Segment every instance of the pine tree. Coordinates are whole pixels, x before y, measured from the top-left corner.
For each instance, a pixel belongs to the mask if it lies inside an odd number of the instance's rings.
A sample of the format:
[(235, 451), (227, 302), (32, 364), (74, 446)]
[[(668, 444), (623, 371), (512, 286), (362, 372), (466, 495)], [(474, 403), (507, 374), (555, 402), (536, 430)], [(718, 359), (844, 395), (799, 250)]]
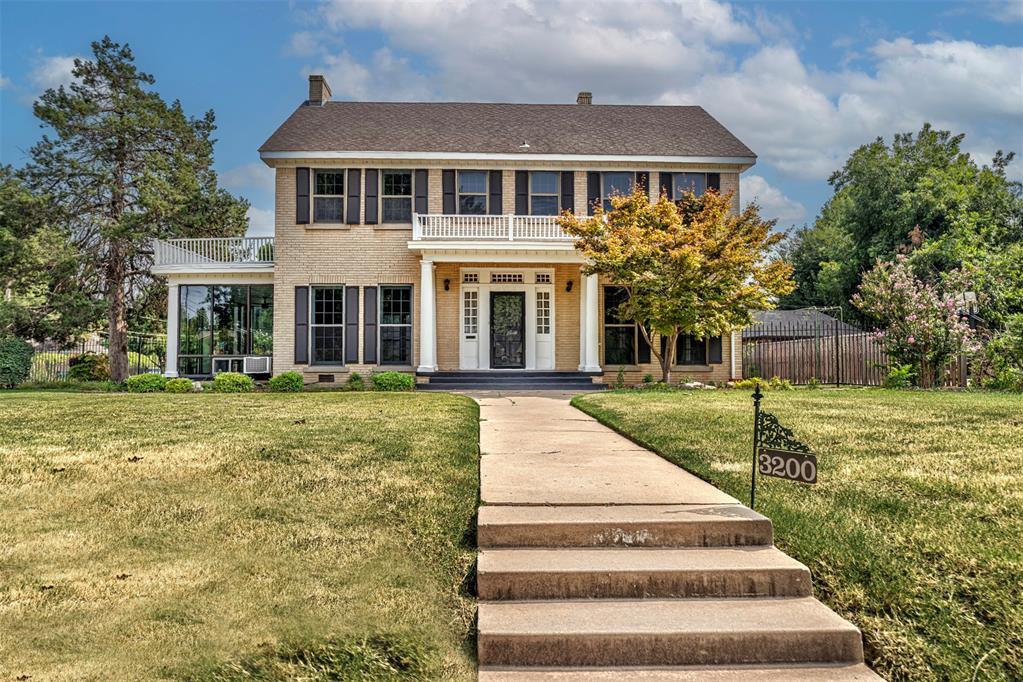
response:
[(81, 256), (79, 283), (86, 294), (105, 303), (112, 380), (123, 381), (128, 375), (127, 346), (127, 320), (132, 304), (150, 299), (155, 284), (149, 272), (153, 238), (240, 235), (246, 228), (248, 203), (220, 189), (212, 166), (215, 123), (212, 110), (199, 119), (186, 116), (179, 101), (167, 104), (158, 93), (149, 89), (156, 79), (136, 68), (131, 48), (106, 38), (92, 44), (93, 60), (75, 60), (72, 85), (46, 91), (34, 105), (35, 116), (53, 131), (33, 147), (27, 172), (36, 190), (50, 196), (58, 213), (57, 220)]

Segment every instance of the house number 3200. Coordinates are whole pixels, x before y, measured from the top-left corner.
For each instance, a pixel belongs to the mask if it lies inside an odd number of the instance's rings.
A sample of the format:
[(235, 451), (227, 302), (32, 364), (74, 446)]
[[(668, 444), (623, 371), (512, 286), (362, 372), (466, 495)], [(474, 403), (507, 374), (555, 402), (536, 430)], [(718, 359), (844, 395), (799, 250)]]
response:
[(758, 469), (760, 474), (811, 484), (816, 483), (817, 477), (817, 466), (816, 457), (810, 454), (762, 448), (759, 452), (759, 465)]

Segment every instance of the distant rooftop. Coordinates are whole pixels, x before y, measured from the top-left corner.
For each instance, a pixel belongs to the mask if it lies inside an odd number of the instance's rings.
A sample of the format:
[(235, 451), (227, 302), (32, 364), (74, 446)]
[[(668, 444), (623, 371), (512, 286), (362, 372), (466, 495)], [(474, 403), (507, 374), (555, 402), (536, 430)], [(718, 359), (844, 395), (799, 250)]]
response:
[(821, 311), (812, 309), (803, 309), (799, 310), (773, 310), (754, 313), (754, 324), (742, 331), (743, 340), (756, 339), (808, 338), (817, 335), (826, 336), (858, 334), (861, 330)]

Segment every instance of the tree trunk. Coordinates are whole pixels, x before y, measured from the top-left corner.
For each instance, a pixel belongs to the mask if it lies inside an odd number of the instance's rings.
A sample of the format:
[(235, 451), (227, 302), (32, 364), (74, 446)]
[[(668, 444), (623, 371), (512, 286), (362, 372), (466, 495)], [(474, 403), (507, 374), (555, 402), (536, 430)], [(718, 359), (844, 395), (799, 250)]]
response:
[(678, 333), (676, 332), (667, 337), (665, 349), (661, 358), (662, 380), (664, 383), (670, 385), (671, 377), (671, 368), (674, 362), (675, 350), (677, 343)]
[(123, 248), (120, 243), (113, 242), (109, 251), (106, 272), (106, 294), (108, 302), (108, 354), (111, 379), (117, 383), (122, 383), (128, 378), (129, 372), (127, 346), (126, 301), (124, 285), (124, 261)]

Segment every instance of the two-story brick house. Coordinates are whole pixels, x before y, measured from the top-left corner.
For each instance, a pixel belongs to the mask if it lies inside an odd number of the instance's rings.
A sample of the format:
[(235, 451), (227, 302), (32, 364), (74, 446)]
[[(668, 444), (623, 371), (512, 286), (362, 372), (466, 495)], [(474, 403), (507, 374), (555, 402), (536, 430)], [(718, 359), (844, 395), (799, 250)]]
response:
[[(655, 359), (632, 323), (615, 315), (621, 291), (581, 272), (583, 260), (554, 220), (561, 211), (588, 211), (615, 192), (628, 192), (637, 183), (652, 195), (710, 188), (733, 193), (734, 210), (738, 210), (739, 174), (755, 163), (755, 154), (699, 106), (593, 105), (588, 92), (569, 105), (333, 102), (324, 77), (309, 76), (309, 96), (258, 150), (262, 160), (276, 171), (275, 237), (170, 241), (157, 243), (154, 272), (166, 276), (169, 285), (167, 374), (203, 377), (228, 368), (258, 374), (300, 370), (308, 381), (341, 382), (349, 373), (393, 369), (418, 374), (421, 382), (453, 372), (491, 372), (498, 376), (555, 371), (568, 380), (612, 381), (623, 366), (630, 382), (658, 372)], [(708, 381), (740, 376), (738, 334), (723, 338), (680, 340), (677, 373)]]

